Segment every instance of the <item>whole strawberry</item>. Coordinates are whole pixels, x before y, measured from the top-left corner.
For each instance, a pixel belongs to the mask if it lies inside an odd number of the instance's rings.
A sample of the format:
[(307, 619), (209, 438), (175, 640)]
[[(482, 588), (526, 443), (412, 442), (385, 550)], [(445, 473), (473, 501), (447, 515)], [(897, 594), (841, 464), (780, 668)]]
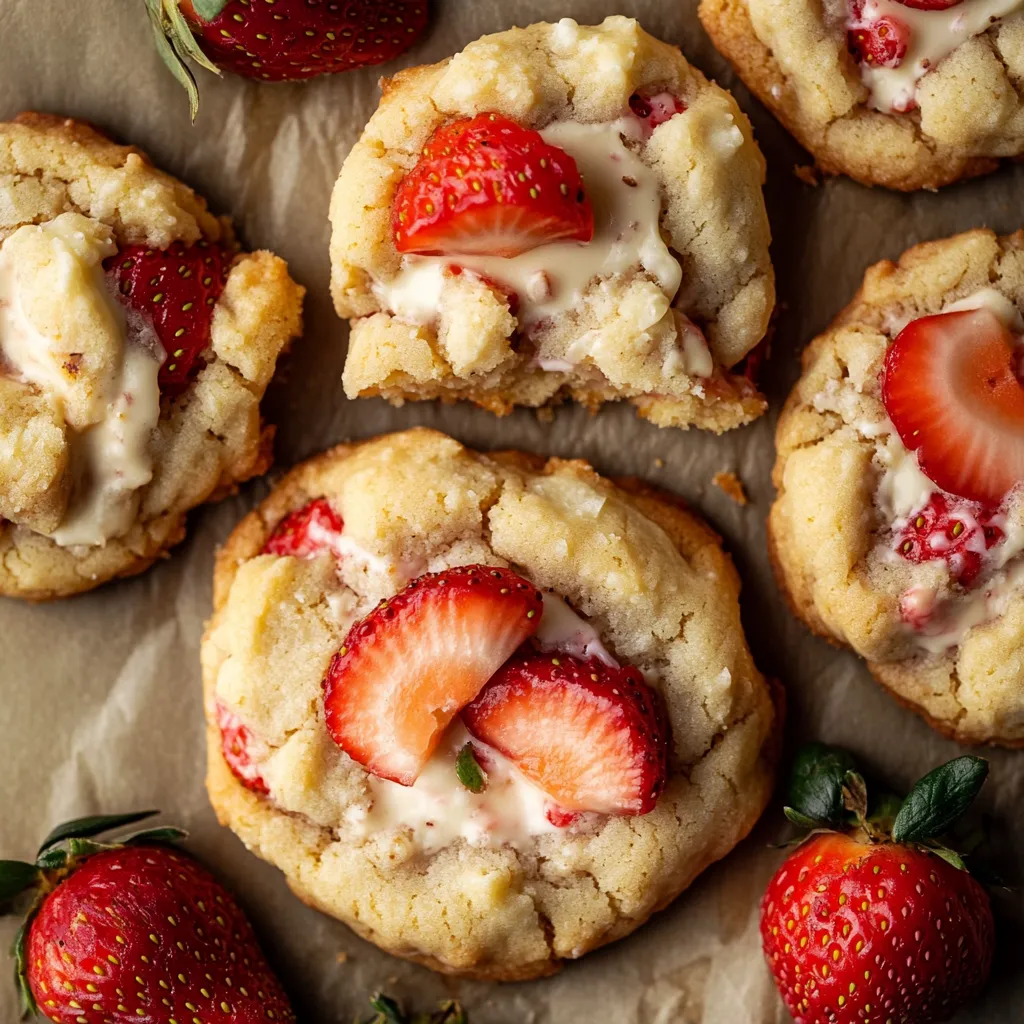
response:
[[(988, 895), (968, 872), (959, 856), (939, 840), (971, 803), (987, 776), (988, 762), (969, 755), (952, 760), (923, 777), (896, 811), (891, 803), (869, 818), (865, 783), (846, 752), (812, 744), (798, 755), (786, 813), (794, 822), (816, 830), (791, 855), (771, 880), (762, 901), (761, 935), (769, 968), (790, 1012), (799, 1024), (929, 1024), (947, 1019), (976, 996), (987, 980), (994, 951), (994, 925)], [(849, 832), (827, 831), (846, 825)]]
[(184, 835), (177, 829), (156, 828), (102, 843), (92, 838), (150, 816), (154, 811), (139, 814), (81, 819), (60, 826), (45, 841), (34, 864), (0, 860), (0, 901), (7, 902), (26, 890), (34, 892), (34, 904), (16, 942), (15, 953), (19, 985), (26, 1012), (39, 1011), (58, 1024), (191, 1024), (288, 1022), (296, 1019), (284, 991), (264, 959), (251, 926), (234, 899), (204, 867), (168, 843)]
[(198, 103), (194, 79), (188, 65), (189, 59), (219, 74), (222, 70), (267, 82), (293, 81), (383, 63), (406, 51), (422, 33), (429, 17), (426, 0), (201, 0), (146, 0), (159, 52), (177, 78), (189, 92), (194, 118)]

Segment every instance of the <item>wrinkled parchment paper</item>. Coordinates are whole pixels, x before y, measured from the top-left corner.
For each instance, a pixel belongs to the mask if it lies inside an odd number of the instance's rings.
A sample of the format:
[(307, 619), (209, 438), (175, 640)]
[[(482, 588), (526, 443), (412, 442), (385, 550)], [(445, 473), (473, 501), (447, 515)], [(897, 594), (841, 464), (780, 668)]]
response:
[[(29, 108), (87, 119), (119, 139), (136, 143), (234, 219), (245, 243), (278, 251), (308, 290), (305, 336), (286, 361), (265, 405), (278, 425), (277, 460), (283, 467), (337, 442), (421, 424), (436, 426), (479, 448), (513, 447), (587, 459), (606, 474), (638, 474), (685, 497), (723, 534), (744, 579), (743, 615), (758, 665), (785, 682), (789, 696), (788, 750), (803, 737), (845, 743), (900, 787), (958, 750), (881, 693), (857, 659), (809, 636), (788, 614), (772, 582), (763, 541), (775, 416), (797, 372), (797, 352), (849, 300), (867, 263), (897, 255), (911, 243), (986, 224), (1004, 233), (1023, 226), (1024, 166), (934, 195), (899, 196), (838, 180), (810, 188), (792, 174), (807, 158), (729, 72), (698, 25), (695, 0), (435, 0), (432, 27), (403, 63), (436, 62), (485, 32), (568, 16), (590, 23), (617, 12), (636, 16), (650, 32), (681, 46), (688, 58), (735, 92), (770, 163), (767, 191), (782, 312), (765, 384), (773, 412), (751, 427), (720, 438), (657, 428), (637, 419), (629, 408), (608, 408), (595, 418), (576, 408), (561, 408), (549, 424), (524, 411), (500, 421), (479, 409), (345, 400), (340, 384), (347, 330), (334, 316), (328, 293), (328, 196), (339, 166), (377, 102), (379, 70), (369, 69), (295, 86), (264, 86), (202, 74), (203, 105), (197, 125), (189, 125), (186, 100), (152, 51), (142, 0), (0, 0), (0, 119)], [(752, 837), (634, 936), (589, 956), (552, 979), (509, 987), (454, 981), (385, 955), (293, 898), (276, 870), (249, 855), (231, 833), (218, 827), (206, 801), (198, 644), (210, 608), (212, 555), (237, 521), (267, 490), (259, 480), (235, 498), (193, 513), (189, 538), (170, 559), (141, 577), (68, 601), (37, 608), (0, 600), (0, 857), (29, 856), (53, 822), (83, 814), (156, 806), (192, 832), (192, 849), (220, 873), (246, 904), (305, 1021), (340, 1024), (366, 1008), (366, 994), (379, 986), (419, 1007), (452, 993), (464, 1000), (475, 1024), (769, 1024), (787, 1019), (760, 958), (756, 921), (759, 894), (783, 853), (767, 846), (784, 834), (777, 801)], [(956, 1020), (992, 1024), (1020, 1020), (1024, 1006), (1020, 896), (1002, 900), (1001, 952), (987, 996)], [(1024, 866), (1024, 753), (992, 752), (992, 778), (983, 796), (1010, 874)], [(746, 484), (752, 503), (741, 509), (710, 483), (713, 474), (734, 469)], [(0, 1024), (16, 1021), (14, 989), (0, 977)], [(6, 948), (15, 928), (4, 921), (0, 941)]]

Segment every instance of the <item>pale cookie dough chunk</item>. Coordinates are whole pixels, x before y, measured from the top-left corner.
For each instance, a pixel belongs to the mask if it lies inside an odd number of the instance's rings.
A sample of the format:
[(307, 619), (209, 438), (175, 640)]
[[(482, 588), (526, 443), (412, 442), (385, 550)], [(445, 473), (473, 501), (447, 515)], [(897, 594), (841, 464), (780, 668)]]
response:
[(295, 468), (237, 528), (217, 557), (214, 612), (202, 644), (210, 797), (219, 818), (256, 854), (278, 866), (299, 896), (382, 948), (444, 972), (498, 981), (535, 978), (635, 929), (748, 833), (770, 795), (779, 724), (767, 685), (753, 664), (740, 626), (737, 577), (716, 536), (676, 500), (632, 481), (613, 485), (584, 464), (513, 453), (483, 456), (434, 431), (417, 429), (331, 450)]
[(213, 217), (192, 190), (154, 168), (138, 150), (116, 145), (85, 124), (28, 113), (0, 128), (0, 594), (36, 600), (66, 596), (144, 569), (183, 536), (187, 511), (268, 467), (270, 430), (261, 423), (258, 406), (281, 353), (301, 328), (302, 289), (290, 279), (285, 264), (271, 253), (239, 253), (227, 221)]
[(769, 519), (769, 539), (778, 578), (795, 611), (813, 630), (860, 653), (880, 683), (943, 732), (961, 741), (1024, 746), (1024, 318), (1024, 232), (1000, 238), (985, 229), (910, 248), (896, 265), (884, 261), (869, 269), (855, 299), (805, 351), (802, 374), (779, 420), (774, 478), (779, 492)]
[(382, 101), (341, 170), (331, 205), (332, 290), (337, 311), (352, 322), (343, 386), (350, 397), (382, 396), (391, 401), (464, 398), (503, 415), (517, 405), (539, 407), (571, 398), (594, 408), (607, 401), (628, 400), (658, 425), (726, 430), (749, 421), (765, 410), (764, 400), (743, 371), (742, 361), (764, 338), (774, 303), (774, 277), (768, 254), (769, 228), (762, 195), (765, 165), (746, 118), (729, 95), (688, 64), (679, 51), (647, 35), (634, 20), (614, 16), (591, 28), (568, 19), (484, 37), (439, 65), (407, 69), (385, 84)]
[(698, 13), (706, 30), (746, 83), (812, 154), (821, 170), (900, 190), (931, 189), (994, 170), (1002, 158), (1018, 157), (1024, 150), (1024, 109), (1020, 91), (1024, 73), (1024, 0), (938, 0), (923, 4), (892, 0), (702, 0)]

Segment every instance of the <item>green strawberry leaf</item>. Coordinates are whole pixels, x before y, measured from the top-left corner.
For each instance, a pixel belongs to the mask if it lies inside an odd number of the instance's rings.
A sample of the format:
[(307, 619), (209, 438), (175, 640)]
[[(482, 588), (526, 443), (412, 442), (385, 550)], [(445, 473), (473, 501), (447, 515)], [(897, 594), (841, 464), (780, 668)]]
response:
[(785, 806), (783, 811), (787, 819), (798, 827), (806, 829), (815, 829), (818, 824), (815, 820), (810, 818), (791, 807)]
[(119, 815), (89, 816), (69, 821), (58, 826), (49, 834), (40, 847), (37, 855), (40, 855), (53, 846), (66, 840), (77, 838), (86, 838), (141, 821), (158, 814), (156, 810), (145, 811)]
[(920, 779), (903, 802), (893, 823), (892, 834), (894, 841), (901, 843), (912, 842), (922, 843), (943, 833), (966, 811), (977, 795), (987, 778), (989, 767), (987, 760), (965, 754), (942, 765)]
[(68, 856), (67, 851), (61, 848), (52, 848), (37, 856), (36, 865), (43, 870), (52, 870), (62, 868), (66, 864)]
[(118, 842), (122, 845), (132, 845), (146, 843), (155, 843), (166, 844), (175, 843), (188, 838), (188, 831), (172, 826), (147, 829), (118, 838)]
[(40, 871), (35, 865), (19, 861), (4, 860), (0, 862), (0, 906), (12, 900), (39, 880), (40, 876)]
[(376, 1011), (377, 1015), (369, 1024), (407, 1024), (407, 1020), (398, 1003), (389, 997), (376, 992), (370, 999), (370, 1005)]
[(456, 762), (456, 772), (459, 782), (469, 791), (475, 794), (479, 794), (485, 790), (487, 785), (487, 777), (474, 755), (472, 742), (467, 742), (459, 752)]
[(843, 788), (847, 773), (856, 770), (852, 755), (843, 749), (816, 743), (804, 745), (797, 753), (792, 769), (787, 797), (787, 805), (804, 818), (809, 820), (819, 827), (823, 825), (838, 827), (844, 823), (844, 809)]
[(468, 1016), (457, 1001), (451, 1000), (441, 1004), (438, 1010), (430, 1014), (417, 1015), (413, 1020), (412, 1024), (468, 1024)]
[(31, 916), (24, 921), (16, 935), (12, 949), (15, 966), (16, 984), (21, 1010), (22, 1019), (26, 1019), (38, 1013), (38, 1008), (27, 979), (26, 943)]
[[(162, 5), (167, 22), (165, 30), (176, 53), (183, 59), (191, 59), (206, 69), (220, 76), (222, 72), (201, 49), (182, 13), (178, 0), (170, 0)], [(222, 9), (227, 0), (219, 0)]]
[(198, 16), (205, 21), (211, 21), (222, 13), (227, 4), (228, 0), (192, 0), (192, 6)]
[(194, 75), (179, 52), (179, 48), (172, 44), (170, 37), (172, 31), (164, 13), (163, 4), (170, 0), (146, 0), (146, 5), (149, 15), (154, 42), (157, 52), (178, 83), (185, 89), (188, 96), (191, 118), (194, 123), (198, 113), (199, 95)]
[(846, 772), (843, 780), (842, 793), (844, 809), (854, 815), (857, 822), (862, 823), (866, 820), (868, 807), (867, 788), (863, 776), (858, 772), (851, 770)]
[(959, 853), (947, 847), (938, 845), (928, 847), (931, 851), (951, 865), (959, 870), (966, 871), (967, 869), (963, 860)]

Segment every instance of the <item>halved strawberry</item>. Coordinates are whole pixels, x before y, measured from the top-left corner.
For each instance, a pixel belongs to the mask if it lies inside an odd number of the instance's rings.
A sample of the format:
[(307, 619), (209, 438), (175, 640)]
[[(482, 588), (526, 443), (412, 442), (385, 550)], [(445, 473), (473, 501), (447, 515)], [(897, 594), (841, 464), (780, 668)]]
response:
[(884, 405), (905, 446), (916, 453), (922, 471), (944, 491), (990, 506), (998, 505), (1012, 488), (1024, 481), (1024, 384), (1019, 376), (1019, 347), (1000, 319), (986, 308), (928, 316), (911, 322), (897, 337), (887, 353), (881, 389)]
[(629, 108), (635, 116), (645, 123), (648, 130), (652, 131), (661, 124), (666, 122), (676, 114), (684, 111), (687, 107), (679, 98), (666, 91), (651, 95), (636, 93), (632, 94), (629, 99)]
[(888, 68), (895, 68), (901, 63), (908, 49), (910, 38), (910, 29), (905, 23), (889, 16), (884, 16), (872, 21), (860, 21), (851, 26), (847, 33), (847, 43), (850, 53), (859, 61), (875, 67)]
[(437, 130), (424, 148), (421, 159), (399, 184), (392, 212), (393, 238), (399, 252), (430, 255), (480, 254), (512, 257), (546, 243), (567, 239), (588, 243), (593, 236), (593, 213), (574, 159), (566, 152), (545, 142), (539, 133), (493, 112), (453, 121)]
[(268, 794), (269, 790), (254, 761), (259, 752), (265, 752), (265, 746), (243, 722), (241, 718), (220, 701), (216, 702), (216, 720), (221, 733), (221, 748), (224, 759), (234, 775), (248, 788), (262, 795)]
[(167, 250), (154, 250), (141, 246), (127, 246), (105, 261), (104, 266), (123, 304), (151, 324), (167, 356), (159, 372), (159, 385), (164, 394), (175, 395), (183, 392), (201, 367), (200, 355), (210, 344), (213, 309), (225, 286), (234, 254), (221, 245), (202, 240), (190, 246), (175, 241)]
[(652, 810), (667, 781), (669, 726), (663, 701), (634, 666), (614, 668), (597, 659), (584, 660), (565, 655), (543, 654), (528, 646), (517, 652), (494, 676), (478, 697), (463, 710), (463, 719), (471, 734), (500, 751), (552, 798), (562, 812), (583, 811), (627, 815), (643, 814)]
[(998, 513), (975, 502), (950, 500), (945, 494), (932, 494), (928, 503), (908, 520), (896, 536), (894, 548), (904, 559), (916, 563), (940, 559), (945, 560), (950, 566), (951, 575), (964, 587), (970, 587), (981, 573), (984, 553), (1005, 538), (1002, 528), (993, 521)]
[(462, 708), (471, 701), (513, 651), (537, 630), (543, 607), (540, 591), (511, 570), (486, 565), (470, 565), (422, 575), (389, 601), (383, 602), (353, 627), (329, 667), (323, 685), (326, 726), (337, 744), (372, 774), (411, 786), (434, 750), (445, 728)]
[(339, 544), (343, 530), (343, 521), (325, 498), (319, 498), (290, 513), (276, 526), (263, 549), (263, 553), (307, 559), (314, 558), (321, 554), (330, 553), (340, 560), (342, 553)]

